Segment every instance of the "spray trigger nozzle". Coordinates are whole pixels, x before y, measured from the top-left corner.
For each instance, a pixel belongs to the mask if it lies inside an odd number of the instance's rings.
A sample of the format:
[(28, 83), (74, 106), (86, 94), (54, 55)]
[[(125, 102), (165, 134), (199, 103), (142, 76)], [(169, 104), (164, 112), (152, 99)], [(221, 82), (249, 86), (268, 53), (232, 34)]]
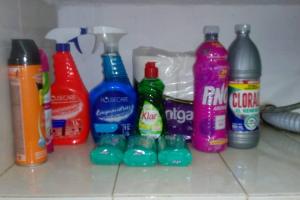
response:
[(83, 35), (87, 34), (88, 30), (88, 28), (84, 27), (81, 28), (56, 28), (49, 31), (45, 37), (47, 39), (55, 40), (57, 44), (67, 44), (72, 42), (75, 46), (78, 51), (78, 52), (82, 53), (78, 40), (79, 35)]
[(128, 33), (122, 29), (114, 27), (104, 26), (95, 26), (88, 30), (88, 33), (93, 34), (96, 36), (96, 41), (93, 50), (93, 52), (94, 54), (99, 47), (100, 45), (100, 43), (104, 43), (104, 51), (107, 53), (114, 53), (118, 52), (118, 45), (119, 41), (121, 38), (122, 37)]
[[(78, 37), (76, 37), (72, 39), (67, 42), (74, 43), (75, 47), (76, 48), (78, 52), (82, 54), (82, 51), (79, 44)], [(88, 31), (89, 30), (85, 27), (81, 27), (80, 30), (80, 35), (86, 35)]]

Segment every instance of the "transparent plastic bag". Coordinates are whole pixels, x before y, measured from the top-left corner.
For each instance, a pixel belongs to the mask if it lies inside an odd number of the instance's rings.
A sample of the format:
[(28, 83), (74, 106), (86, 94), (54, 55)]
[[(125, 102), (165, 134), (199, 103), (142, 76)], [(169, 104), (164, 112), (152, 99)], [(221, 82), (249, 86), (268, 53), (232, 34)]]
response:
[(195, 59), (194, 52), (171, 52), (164, 50), (156, 48), (150, 47), (140, 47), (133, 50), (133, 67), (134, 79), (135, 83), (140, 82), (144, 77), (144, 68), (146, 63), (150, 61), (154, 61), (159, 69), (159, 78), (164, 82), (165, 86), (164, 95), (183, 100), (193, 101), (193, 66)]

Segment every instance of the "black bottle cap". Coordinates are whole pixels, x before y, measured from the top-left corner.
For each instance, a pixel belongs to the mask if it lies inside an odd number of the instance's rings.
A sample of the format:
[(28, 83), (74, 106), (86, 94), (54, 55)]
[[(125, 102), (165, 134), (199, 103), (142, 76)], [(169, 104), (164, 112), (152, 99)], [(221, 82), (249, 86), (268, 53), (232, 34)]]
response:
[(40, 64), (40, 62), (39, 51), (37, 46), (33, 40), (29, 39), (12, 39), (12, 46), (10, 56), (8, 60), (8, 65), (35, 65)]

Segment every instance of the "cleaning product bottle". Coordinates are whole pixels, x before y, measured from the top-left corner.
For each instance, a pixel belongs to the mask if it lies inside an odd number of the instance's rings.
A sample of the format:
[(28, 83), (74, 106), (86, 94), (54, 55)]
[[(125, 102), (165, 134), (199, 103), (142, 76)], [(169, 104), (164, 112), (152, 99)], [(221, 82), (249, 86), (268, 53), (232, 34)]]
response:
[[(16, 164), (27, 166), (35, 166), (47, 161), (46, 136), (44, 116), (43, 101), (42, 91), (43, 87), (42, 70), (41, 68), (38, 48), (34, 41), (29, 39), (13, 39), (11, 51), (8, 61), (8, 74), (9, 80), (12, 115), (12, 122), (14, 135), (15, 159)], [(6, 113), (2, 113), (3, 118)]]
[(118, 51), (118, 43), (121, 37), (127, 34), (122, 30), (117, 28), (97, 26), (88, 31), (95, 35), (97, 40), (94, 50), (96, 50), (102, 41), (104, 44), (104, 53), (102, 56), (103, 61), (102, 66), (103, 64), (104, 81), (90, 91), (90, 102), (91, 128), (93, 137), (96, 143), (98, 143), (102, 134), (105, 134), (106, 127), (108, 126), (112, 129), (111, 133), (122, 134), (128, 137), (135, 130), (136, 112), (136, 93), (129, 80), (120, 55)]
[(236, 39), (234, 40), (229, 49), (230, 74), (229, 91), (229, 145), (232, 147), (245, 149), (246, 148), (251, 148), (256, 146), (259, 140), (259, 94), (261, 70), (261, 62), (259, 53), (257, 48), (250, 38), (249, 36), (250, 30), (250, 25), (246, 24), (239, 24), (235, 26), (235, 31), (237, 35)]
[(128, 141), (127, 148), (124, 154), (124, 158), (123, 160), (125, 165), (130, 166), (153, 166), (158, 163), (157, 162), (157, 147), (155, 138), (146, 136), (137, 135), (133, 135), (128, 138)]
[(185, 139), (183, 135), (179, 134), (175, 134), (171, 135), (167, 135), (159, 138), (158, 141), (158, 158), (159, 162), (161, 165), (170, 166), (187, 166), (191, 164), (192, 160), (192, 155), (187, 144)]
[(138, 86), (139, 100), (139, 113), (138, 126), (137, 130), (140, 135), (149, 137), (158, 138), (165, 133), (166, 123), (165, 113), (163, 103), (163, 95), (164, 85), (162, 81), (158, 77), (158, 69), (155, 65), (155, 62), (148, 62), (145, 66), (145, 78), (140, 82)]
[(89, 132), (89, 108), (88, 93), (82, 81), (71, 54), (69, 41), (79, 36), (83, 31), (79, 28), (55, 28), (49, 32), (46, 36), (47, 39), (56, 40), (56, 52), (53, 56), (55, 80), (51, 87), (52, 97), (51, 95), (52, 105), (52, 129), (54, 136), (54, 144), (62, 145), (77, 144), (84, 143), (87, 139)]
[(108, 132), (103, 134), (102, 134), (99, 141), (96, 145), (96, 146), (90, 153), (90, 159), (93, 164), (111, 165), (115, 165), (120, 164), (123, 160), (125, 150), (126, 146), (126, 138), (123, 134), (119, 134), (111, 133), (111, 131), (115, 131), (107, 126), (109, 128), (106, 130), (101, 130), (104, 132)]
[(42, 93), (43, 101), (44, 113), (44, 117), (46, 133), (46, 141), (47, 151), (48, 153), (52, 153), (54, 151), (53, 136), (51, 129), (52, 127), (52, 119), (51, 100), (50, 80), (49, 75), (49, 67), (47, 55), (43, 49), (40, 49), (39, 52), (41, 65), (42, 67), (43, 84)]
[(192, 144), (198, 150), (206, 152), (218, 152), (222, 151), (226, 148), (227, 144), (226, 116), (227, 108), (227, 96), (229, 65), (227, 61), (227, 51), (218, 40), (219, 26), (204, 26), (205, 42), (201, 44), (196, 53), (196, 61), (194, 67), (194, 114)]

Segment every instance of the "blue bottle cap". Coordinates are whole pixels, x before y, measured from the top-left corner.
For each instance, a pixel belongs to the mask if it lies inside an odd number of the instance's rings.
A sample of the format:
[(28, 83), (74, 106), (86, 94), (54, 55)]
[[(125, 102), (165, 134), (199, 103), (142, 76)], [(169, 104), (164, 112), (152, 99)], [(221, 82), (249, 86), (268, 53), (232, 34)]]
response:
[(70, 51), (70, 44), (66, 43), (57, 43), (56, 46), (56, 51), (59, 52)]

